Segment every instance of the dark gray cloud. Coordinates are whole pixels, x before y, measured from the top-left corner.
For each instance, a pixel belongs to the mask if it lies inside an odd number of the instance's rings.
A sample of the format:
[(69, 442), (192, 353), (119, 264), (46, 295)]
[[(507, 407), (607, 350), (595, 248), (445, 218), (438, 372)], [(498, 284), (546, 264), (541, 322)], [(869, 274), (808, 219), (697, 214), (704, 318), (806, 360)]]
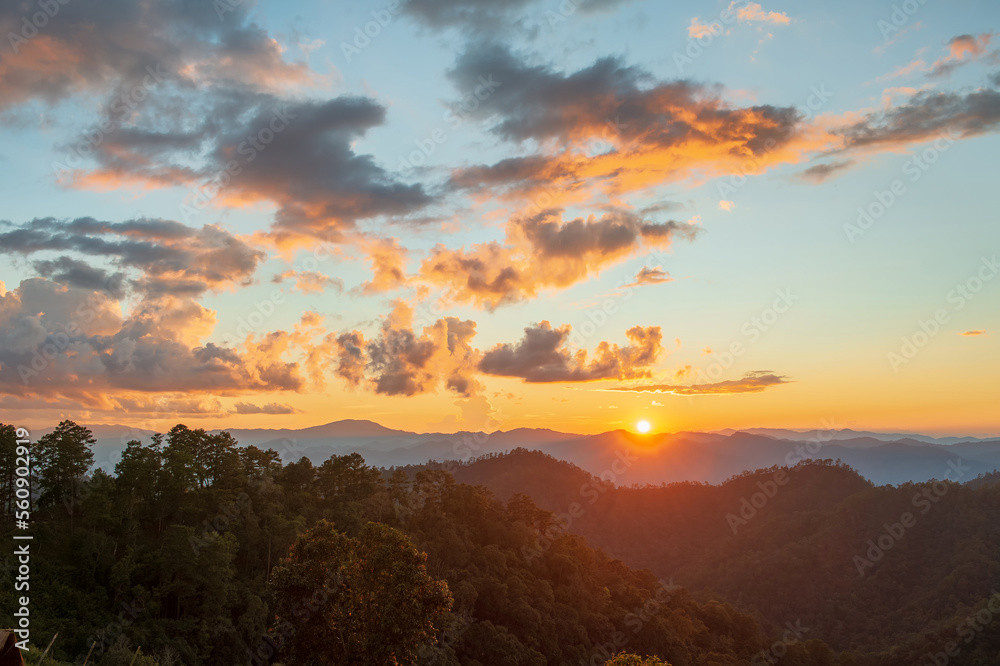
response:
[(848, 159), (826, 163), (817, 164), (806, 169), (799, 173), (798, 177), (803, 180), (813, 183), (821, 183), (840, 172), (850, 167), (854, 163)]
[(67, 256), (62, 256), (54, 260), (33, 261), (34, 270), (41, 276), (50, 278), (59, 283), (70, 286), (95, 291), (106, 291), (113, 299), (120, 300), (125, 296), (125, 275), (121, 272), (112, 273)]
[(506, 27), (517, 21), (517, 16), (523, 13), (528, 6), (537, 0), (405, 0), (404, 5), (405, 11), (416, 20), (430, 27), (437, 28), (457, 27), (465, 30), (480, 31)]
[(385, 122), (385, 108), (369, 98), (341, 97), (325, 102), (288, 105), (283, 112), (288, 116), (288, 126), (276, 133), (273, 141), (250, 159), (254, 146), (245, 144), (247, 136), (258, 134), (272, 125), (276, 113), (265, 106), (243, 126), (221, 138), (214, 153), (220, 167), (231, 159), (241, 161), (240, 145), (244, 147), (243, 171), (233, 178), (231, 188), (245, 196), (267, 199), (280, 204), (276, 227), (281, 231), (328, 236), (353, 225), (354, 221), (384, 215), (404, 215), (431, 203), (431, 198), (422, 186), (404, 184), (378, 165), (370, 155), (357, 155), (350, 145), (370, 129)]
[[(65, 186), (104, 190), (117, 187), (186, 187), (193, 190), (176, 217), (190, 224), (209, 205), (240, 205), (266, 200), (277, 204), (278, 236), (318, 235), (335, 240), (358, 219), (382, 215), (407, 215), (432, 200), (422, 187), (399, 182), (367, 155), (356, 154), (350, 146), (370, 129), (385, 122), (385, 109), (370, 99), (347, 96), (319, 102), (288, 98), (280, 90), (317, 80), (306, 64), (287, 62), (281, 45), (250, 18), (247, 3), (194, 0), (78, 2), (58, 3), (58, 14), (14, 52), (0, 55), (0, 111), (37, 99), (52, 103), (88, 92), (106, 101), (89, 130), (60, 145), (64, 158), (55, 165), (57, 179)], [(18, 33), (24, 13), (38, 9), (25, 3), (7, 3), (0, 7), (0, 34)]]
[(525, 336), (516, 344), (500, 344), (485, 353), (479, 365), (480, 372), (495, 376), (518, 377), (529, 383), (580, 382), (607, 379), (629, 379), (649, 376), (649, 368), (660, 355), (662, 336), (660, 327), (633, 327), (626, 332), (631, 344), (621, 348), (602, 341), (594, 353), (592, 360), (588, 360), (586, 351), (574, 353), (566, 346), (571, 332), (569, 325), (554, 329), (546, 320), (537, 325), (525, 328)]
[(499, 34), (510, 34), (511, 30), (518, 28), (529, 30), (536, 28), (538, 23), (546, 21), (549, 14), (556, 14), (563, 20), (577, 11), (584, 13), (606, 10), (628, 3), (633, 0), (563, 0), (562, 4), (554, 3), (547, 7), (541, 0), (404, 0), (404, 10), (417, 21), (431, 28), (457, 28), (465, 32), (494, 35)]
[(5, 41), (0, 72), (0, 110), (35, 100), (54, 103), (81, 92), (108, 94), (110, 98), (141, 84), (154, 70), (159, 78), (187, 86), (214, 85), (226, 82), (252, 85), (303, 82), (311, 75), (304, 64), (285, 61), (280, 45), (248, 16), (248, 3), (216, 3), (199, 0), (162, 0), (155, 2), (136, 2), (132, 0), (103, 0), (99, 2), (59, 2), (55, 15), (36, 31), (24, 26), (41, 7), (28, 2), (7, 2), (0, 4), (0, 31)]
[[(6, 231), (0, 231), (0, 253), (27, 256), (46, 251), (72, 252), (109, 261), (118, 266), (139, 271), (139, 275), (130, 281), (132, 287), (146, 295), (197, 296), (207, 291), (250, 282), (265, 254), (229, 232), (212, 224), (194, 229), (169, 220), (141, 219), (115, 223), (86, 218), (71, 220), (39, 218), (19, 226), (7, 224)], [(121, 297), (122, 274), (106, 275), (103, 270), (67, 256), (58, 259), (37, 261), (34, 266), (40, 273), (63, 283), (93, 289), (103, 289)]]
[(628, 140), (640, 140), (645, 144), (673, 146), (693, 140), (731, 141), (749, 154), (760, 154), (769, 138), (778, 146), (790, 139), (801, 116), (794, 108), (765, 105), (734, 109), (726, 108), (715, 99), (718, 91), (701, 84), (685, 80), (658, 82), (648, 73), (613, 57), (599, 59), (592, 66), (570, 73), (561, 73), (547, 66), (529, 64), (505, 46), (495, 44), (470, 47), (459, 58), (449, 75), (458, 90), (474, 90), (480, 83), (480, 77), (493, 77), (500, 85), (495, 93), (471, 114), (486, 118), (496, 115), (499, 119), (491, 131), (506, 139), (519, 142), (531, 139), (542, 141), (554, 139), (562, 141), (594, 136)]
[(794, 160), (797, 146), (808, 142), (800, 131), (805, 119), (795, 108), (769, 105), (734, 107), (721, 98), (722, 88), (685, 80), (658, 80), (646, 71), (613, 57), (603, 58), (580, 70), (565, 72), (535, 62), (503, 45), (483, 43), (465, 49), (448, 75), (459, 91), (474, 90), (488, 80), (495, 89), (476, 109), (464, 112), (488, 124), (488, 131), (508, 142), (531, 145), (532, 152), (486, 165), (472, 165), (454, 170), (448, 185), (459, 190), (489, 191), (492, 196), (533, 201), (548, 198), (559, 203), (593, 198), (596, 190), (612, 198), (705, 173), (723, 174), (762, 170), (772, 164)]
[(290, 102), (269, 94), (230, 89), (217, 91), (207, 100), (192, 103), (196, 118), (189, 117), (190, 109), (177, 109), (170, 98), (162, 98), (147, 106), (135, 120), (136, 126), (107, 135), (93, 150), (94, 168), (75, 169), (64, 179), (76, 187), (106, 188), (110, 184), (140, 183), (154, 187), (184, 186), (190, 189), (178, 216), (190, 224), (209, 207), (268, 201), (278, 205), (274, 232), (277, 237), (309, 236), (340, 242), (357, 220), (381, 216), (408, 215), (433, 201), (422, 186), (403, 183), (376, 163), (373, 156), (355, 153), (351, 145), (371, 129), (385, 123), (386, 109), (369, 98), (344, 96), (324, 101)]
[(1000, 91), (989, 89), (981, 89), (968, 92), (937, 92), (929, 91), (916, 94), (899, 106), (871, 114), (861, 121), (842, 131), (848, 149), (875, 146), (888, 146), (932, 139), (950, 135), (954, 138), (965, 138), (995, 131), (1000, 123)]
[(335, 368), (335, 374), (339, 377), (346, 380), (351, 386), (358, 386), (363, 381), (367, 357), (366, 357), (364, 336), (357, 331), (343, 333), (334, 338), (335, 342), (334, 346), (337, 356)]

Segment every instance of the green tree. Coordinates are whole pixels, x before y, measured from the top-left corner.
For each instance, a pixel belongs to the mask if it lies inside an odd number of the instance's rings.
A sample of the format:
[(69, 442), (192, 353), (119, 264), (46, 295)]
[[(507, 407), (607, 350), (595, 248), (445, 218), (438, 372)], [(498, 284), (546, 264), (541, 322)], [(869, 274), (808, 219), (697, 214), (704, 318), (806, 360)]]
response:
[(350, 534), (356, 534), (364, 524), (364, 503), (383, 487), (380, 471), (368, 466), (361, 455), (355, 452), (344, 456), (333, 455), (318, 467), (315, 484), (323, 498), (324, 506), (335, 523)]
[(138, 440), (130, 440), (127, 444), (120, 461), (115, 465), (115, 473), (119, 487), (125, 496), (139, 500), (149, 500), (155, 496), (162, 464), (162, 454), (160, 450), (161, 440), (157, 438), (148, 446), (144, 445)]
[(84, 476), (93, 463), (94, 457), (92, 447), (96, 442), (90, 430), (71, 421), (64, 420), (50, 433), (40, 438), (38, 442), (35, 462), (41, 484), (40, 505), (51, 506), (61, 502), (67, 502), (71, 516), (79, 496), (79, 492)]
[(356, 539), (337, 532), (332, 523), (323, 520), (296, 540), (289, 557), (273, 570), (272, 587), (275, 596), (279, 635), (288, 637), (281, 649), (286, 661), (304, 666), (320, 666), (353, 663), (387, 666), (413, 663), (418, 646), (435, 635), (442, 617), (451, 608), (452, 598), (446, 582), (433, 579), (426, 571), (426, 555), (418, 551), (404, 534), (386, 525), (367, 523)]

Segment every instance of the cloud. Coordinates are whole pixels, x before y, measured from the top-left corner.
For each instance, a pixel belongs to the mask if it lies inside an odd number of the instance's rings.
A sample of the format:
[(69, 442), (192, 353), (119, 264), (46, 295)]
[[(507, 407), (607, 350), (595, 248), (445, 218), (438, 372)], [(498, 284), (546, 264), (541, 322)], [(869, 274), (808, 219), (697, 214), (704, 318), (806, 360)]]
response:
[(982, 329), (977, 329), (975, 330), (970, 330), (962, 332), (960, 335), (965, 336), (979, 336), (986, 335), (986, 330)]
[(861, 120), (841, 130), (845, 149), (885, 149), (933, 139), (956, 138), (966, 138), (995, 131), (1000, 123), (1000, 91), (989, 89), (979, 89), (969, 92), (938, 92), (924, 91), (910, 97), (906, 102), (888, 109), (870, 113)]
[(271, 402), (261, 406), (245, 402), (239, 401), (234, 404), (233, 414), (256, 414), (279, 415), (298, 413), (296, 412), (300, 411), (287, 404), (282, 404)]
[(141, 303), (129, 314), (123, 314), (117, 301), (104, 292), (66, 286), (41, 278), (29, 278), (0, 297), (0, 393), (28, 397), (71, 398), (83, 405), (109, 407), (134, 393), (169, 392), (234, 394), (258, 391), (299, 390), (303, 385), (295, 364), (281, 360), (281, 348), (272, 337), (248, 341), (243, 351), (200, 341), (215, 326), (215, 313), (189, 300), (168, 297)]
[(947, 55), (936, 60), (929, 65), (923, 59), (916, 59), (905, 65), (899, 67), (889, 74), (879, 77), (879, 81), (909, 76), (917, 73), (924, 74), (930, 78), (945, 78), (958, 68), (980, 59), (987, 59), (994, 64), (1000, 61), (1000, 53), (987, 51), (995, 33), (985, 33), (978, 36), (967, 34), (960, 35), (953, 38), (946, 43)]
[[(9, 230), (0, 232), (0, 254), (28, 256), (45, 251), (72, 252), (98, 260), (110, 261), (133, 273), (128, 282), (131, 289), (146, 297), (173, 296), (196, 297), (210, 290), (217, 291), (249, 284), (265, 253), (215, 224), (194, 228), (170, 220), (154, 219), (138, 219), (121, 222), (107, 222), (85, 217), (72, 220), (58, 220), (54, 218), (38, 218), (21, 225), (9, 225)], [(117, 272), (113, 274), (68, 256), (36, 262), (35, 267), (41, 275), (49, 276), (61, 283), (88, 289), (100, 289), (117, 298), (124, 296), (125, 273)]]
[(188, 100), (161, 96), (146, 106), (130, 127), (108, 134), (94, 150), (95, 167), (73, 169), (63, 175), (63, 182), (71, 187), (100, 189), (138, 184), (148, 187), (186, 187), (190, 190), (178, 212), (185, 221), (195, 220), (209, 205), (237, 207), (266, 202), (277, 207), (272, 231), (264, 236), (279, 245), (309, 245), (316, 239), (344, 243), (358, 220), (411, 213), (433, 201), (421, 186), (402, 183), (368, 156), (354, 152), (353, 144), (371, 129), (385, 123), (385, 108), (369, 98), (344, 96), (324, 101), (291, 102), (274, 95), (222, 88), (200, 103), (190, 102), (196, 112), (191, 118), (180, 113)]
[[(506, 34), (516, 27), (527, 30), (532, 29), (534, 21), (527, 20), (528, 11), (532, 4), (539, 4), (537, 0), (404, 0), (404, 9), (408, 15), (423, 25), (434, 28), (456, 28), (468, 33), (493, 35), (498, 33)], [(571, 6), (585, 13), (607, 10), (631, 1), (632, 0), (573, 0)], [(546, 17), (554, 12), (550, 11), (544, 12)]]
[(68, 256), (61, 256), (54, 260), (44, 260), (32, 262), (37, 275), (50, 278), (59, 283), (83, 289), (106, 291), (112, 298), (120, 300), (125, 296), (125, 274), (121, 272), (110, 273)]
[(696, 39), (722, 32), (722, 27), (720, 23), (707, 24), (701, 23), (699, 17), (693, 17), (688, 28), (688, 33), (689, 37)]
[(333, 349), (337, 355), (337, 360), (334, 373), (339, 377), (346, 380), (351, 386), (358, 386), (363, 380), (367, 361), (364, 337), (360, 331), (353, 331), (331, 337)]
[(817, 164), (808, 168), (796, 175), (800, 179), (815, 184), (824, 182), (838, 173), (850, 167), (854, 163), (849, 160), (839, 160), (827, 163)]
[(675, 237), (692, 239), (699, 228), (675, 221), (660, 223), (650, 221), (624, 210), (608, 212), (599, 217), (577, 218), (567, 221), (563, 219), (561, 210), (553, 209), (534, 215), (515, 215), (507, 223), (505, 244), (494, 241), (453, 250), (439, 244), (422, 263), (419, 272), (421, 279), (431, 285), (444, 288), (448, 298), (455, 302), (472, 304), (490, 310), (533, 297), (542, 289), (568, 287), (631, 255), (643, 247), (667, 248)]
[(880, 81), (889, 80), (896, 78), (905, 77), (917, 72), (927, 72), (927, 67), (925, 61), (919, 59), (910, 62), (906, 65), (898, 67), (889, 74), (881, 76), (876, 80)]
[[(765, 11), (759, 3), (748, 2), (736, 10), (736, 17), (738, 22), (756, 23), (755, 22), (779, 25), (788, 25), (790, 21), (789, 17), (783, 12)], [(728, 7), (728, 11), (732, 12), (736, 6), (737, 2), (733, 0)]]
[(635, 392), (669, 393), (676, 395), (704, 395), (742, 393), (757, 393), (778, 385), (790, 383), (787, 377), (776, 375), (768, 371), (754, 371), (746, 374), (741, 379), (694, 385), (657, 384), (615, 387), (608, 390)]
[(720, 200), (718, 203), (718, 207), (722, 210), (729, 212), (735, 209), (736, 205), (734, 202), (727, 200)]
[(643, 267), (637, 274), (634, 282), (626, 286), (626, 288), (671, 282), (674, 280), (668, 273), (658, 266), (654, 268)]
[(552, 328), (548, 322), (526, 328), (524, 338), (516, 344), (499, 344), (486, 351), (479, 350), (471, 343), (477, 332), (476, 322), (452, 317), (442, 318), (418, 331), (413, 328), (413, 310), (406, 302), (397, 299), (390, 314), (384, 318), (376, 335), (368, 340), (360, 330), (328, 334), (322, 348), (332, 372), (350, 385), (384, 395), (409, 396), (446, 390), (467, 399), (480, 395), (484, 389), (480, 375), (519, 377), (527, 382), (575, 382), (648, 377), (650, 367), (660, 355), (662, 337), (659, 327), (634, 327), (626, 333), (630, 343), (624, 347), (601, 341), (589, 360), (585, 350), (573, 352), (567, 348), (572, 327)]
[(992, 56), (993, 63), (997, 61), (997, 52), (989, 54), (988, 47), (994, 36), (994, 33), (985, 33), (978, 36), (967, 34), (960, 35), (953, 38), (947, 43), (948, 55), (934, 62), (929, 68), (928, 77), (946, 77), (959, 67), (988, 55)]
[(130, 0), (108, 0), (99, 3), (83, 2), (59, 3), (56, 14), (28, 40), (22, 21), (39, 7), (13, 1), (0, 4), (0, 32), (8, 49), (0, 62), (0, 110), (36, 100), (52, 104), (81, 93), (115, 93), (140, 84), (150, 71), (163, 72), (159, 77), (187, 87), (229, 85), (283, 86), (309, 83), (313, 76), (305, 64), (286, 61), (281, 45), (249, 17), (248, 8), (233, 2), (221, 16), (217, 12), (218, 3), (165, 0), (158, 2), (134, 2)]
[[(788, 25), (790, 21), (789, 17), (783, 12), (765, 11), (759, 3), (745, 2), (737, 9), (737, 1), (733, 0), (725, 11), (724, 9), (720, 14), (728, 24), (734, 21), (738, 24), (746, 24), (759, 23), (779, 25)], [(722, 35), (725, 29), (720, 21), (713, 21), (707, 24), (701, 22), (698, 17), (693, 17), (688, 28), (688, 34), (690, 38), (697, 39), (711, 35), (718, 36)]]
[(621, 348), (602, 341), (589, 361), (586, 350), (572, 352), (566, 346), (572, 330), (568, 325), (553, 329), (547, 320), (538, 325), (527, 327), (523, 339), (515, 344), (499, 344), (485, 353), (479, 365), (480, 371), (490, 375), (521, 378), (530, 383), (573, 382), (648, 377), (650, 373), (648, 369), (657, 359), (662, 349), (662, 336), (660, 327), (632, 327), (626, 334), (631, 344)]
[[(204, 294), (228, 291), (251, 284), (265, 253), (219, 226), (189, 227), (171, 220), (141, 219), (111, 222), (87, 218), (68, 220), (41, 218), (20, 225), (0, 224), (0, 253), (28, 257), (41, 253), (70, 253), (86, 258), (86, 262), (68, 254), (32, 262), (41, 276), (23, 280), (16, 289), (0, 293), (0, 393), (55, 400), (72, 399), (86, 406), (112, 410), (146, 409), (149, 393), (236, 395), (264, 391), (299, 391), (305, 386), (295, 361), (285, 360), (297, 340), (281, 330), (261, 335), (230, 335), (226, 346), (206, 341), (218, 325), (216, 313), (195, 301)], [(116, 268), (115, 272), (99, 267), (103, 262)], [(221, 413), (214, 404), (207, 409)]]
[(366, 251), (373, 273), (372, 279), (363, 283), (359, 289), (360, 293), (367, 295), (383, 293), (399, 289), (407, 284), (406, 266), (407, 252), (395, 238), (382, 238), (380, 239), (369, 239), (362, 242), (362, 247)]
[(272, 282), (279, 284), (289, 279), (295, 280), (294, 288), (300, 291), (304, 294), (317, 293), (322, 293), (329, 287), (334, 289), (337, 293), (341, 293), (344, 288), (344, 284), (342, 280), (338, 278), (332, 278), (318, 271), (302, 271), (288, 270), (272, 278)]
[(133, 415), (145, 414), (158, 416), (171, 415), (182, 415), (196, 417), (214, 416), (222, 417), (227, 415), (220, 400), (210, 397), (200, 397), (194, 398), (179, 396), (171, 394), (164, 394), (154, 397), (144, 396), (110, 397), (109, 401), (115, 411), (126, 412)]
[[(603, 58), (588, 67), (568, 74), (526, 62), (502, 46), (473, 46), (460, 55), (449, 76), (460, 91), (474, 86), (480, 76), (492, 76), (502, 86), (470, 116), (489, 122), (489, 131), (503, 140), (521, 145), (538, 146), (538, 150), (489, 165), (476, 165), (455, 170), (450, 181), (453, 188), (537, 203), (537, 207), (550, 207), (602, 197), (616, 197), (679, 180), (761, 171), (775, 164), (799, 161), (803, 152), (825, 146), (832, 137), (802, 124), (803, 118), (795, 108), (764, 105), (734, 108), (720, 98), (720, 88), (685, 80), (657, 81), (650, 73), (613, 58)], [(594, 141), (610, 147), (594, 154)]]
[(413, 310), (404, 301), (397, 300), (391, 313), (384, 320), (376, 337), (366, 342), (361, 332), (353, 331), (341, 334), (335, 338), (333, 348), (336, 354), (335, 374), (356, 386), (364, 386), (378, 394), (408, 396), (436, 391), (441, 384), (453, 392), (466, 397), (473, 396), (481, 387), (472, 376), (480, 353), (469, 344), (476, 333), (476, 322), (449, 317), (440, 319), (417, 334), (412, 329)]
[(409, 15), (422, 24), (436, 28), (458, 27), (468, 31), (479, 32), (510, 25), (518, 14), (523, 12), (534, 0), (492, 0), (488, 2), (473, 0), (405, 0), (404, 9)]

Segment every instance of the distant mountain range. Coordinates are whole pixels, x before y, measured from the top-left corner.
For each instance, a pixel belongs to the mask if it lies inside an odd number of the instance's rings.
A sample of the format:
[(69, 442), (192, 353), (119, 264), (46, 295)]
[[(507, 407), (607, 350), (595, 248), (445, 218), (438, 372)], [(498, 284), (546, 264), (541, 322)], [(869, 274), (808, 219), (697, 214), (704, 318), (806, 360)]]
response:
[[(898, 484), (946, 477), (963, 482), (1000, 468), (1000, 440), (952, 437), (937, 438), (913, 433), (884, 433), (848, 430), (810, 431), (758, 428), (741, 431), (687, 432), (641, 435), (621, 430), (589, 435), (525, 428), (497, 432), (417, 433), (391, 429), (367, 420), (343, 420), (301, 429), (227, 429), (242, 444), (275, 449), (286, 462), (306, 456), (317, 464), (334, 454), (360, 453), (369, 464), (386, 467), (425, 463), (430, 460), (466, 462), (478, 456), (505, 452), (519, 447), (542, 451), (619, 485), (656, 484), (690, 480), (717, 483), (743, 471), (798, 462), (806, 457), (839, 459), (876, 484)], [(96, 464), (108, 470), (114, 467), (128, 439), (141, 438), (146, 441), (154, 432), (118, 425), (90, 425), (98, 441), (95, 451)]]

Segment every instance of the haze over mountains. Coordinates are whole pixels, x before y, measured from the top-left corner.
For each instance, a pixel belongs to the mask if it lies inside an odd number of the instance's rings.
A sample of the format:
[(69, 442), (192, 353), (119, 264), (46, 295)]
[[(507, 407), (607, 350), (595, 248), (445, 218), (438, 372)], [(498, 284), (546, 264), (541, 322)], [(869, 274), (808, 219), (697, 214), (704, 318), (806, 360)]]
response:
[[(227, 429), (242, 444), (275, 449), (286, 462), (306, 456), (318, 464), (333, 454), (360, 453), (369, 464), (385, 467), (419, 464), (429, 461), (467, 461), (481, 455), (506, 452), (518, 447), (542, 451), (620, 485), (669, 483), (679, 481), (718, 483), (742, 471), (794, 463), (807, 458), (842, 460), (875, 484), (896, 484), (941, 479), (960, 463), (963, 482), (1000, 468), (1000, 439), (949, 437), (937, 438), (921, 434), (865, 432), (847, 429), (800, 431), (764, 428), (737, 431), (664, 433), (641, 435), (621, 430), (589, 435), (523, 428), (498, 432), (416, 433), (387, 428), (371, 421), (344, 420), (302, 429)], [(129, 438), (146, 440), (154, 431), (115, 425), (90, 426), (99, 442), (95, 447), (96, 464), (112, 470)]]

